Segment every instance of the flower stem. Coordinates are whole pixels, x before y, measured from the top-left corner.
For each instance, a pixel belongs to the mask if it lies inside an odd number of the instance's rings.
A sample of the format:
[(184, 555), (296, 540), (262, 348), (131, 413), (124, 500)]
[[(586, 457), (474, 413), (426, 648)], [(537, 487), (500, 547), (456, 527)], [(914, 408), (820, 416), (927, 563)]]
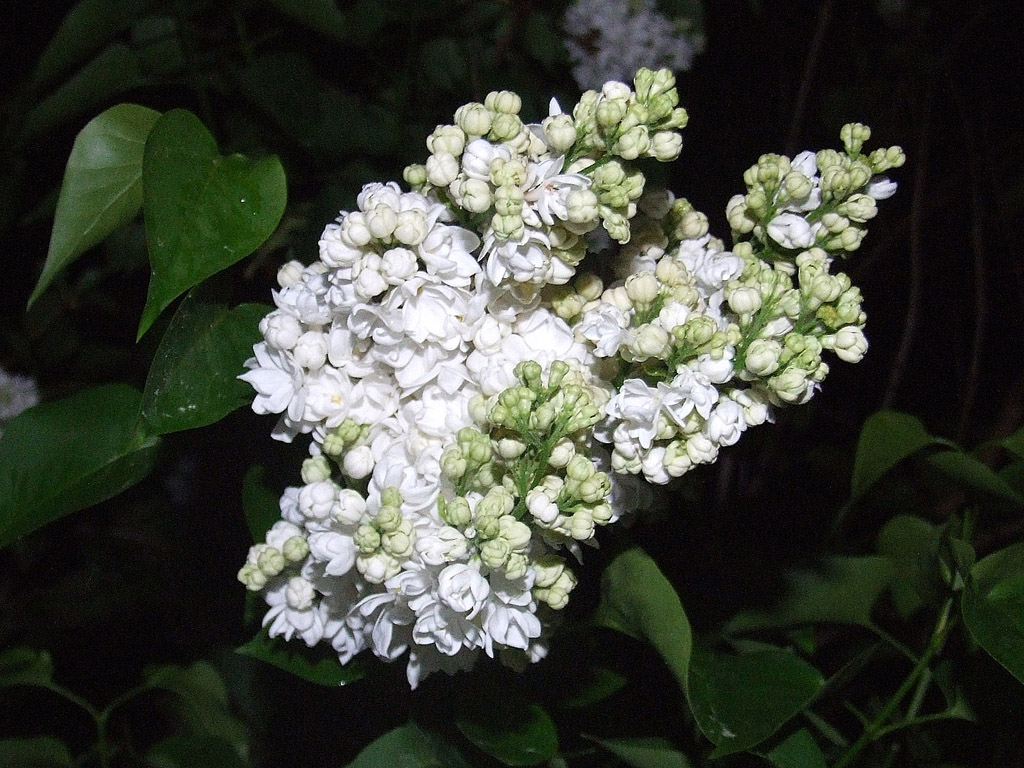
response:
[(835, 763), (832, 768), (844, 768), (852, 763), (864, 748), (879, 735), (888, 720), (902, 701), (928, 669), (932, 659), (941, 650), (951, 625), (949, 621), (954, 598), (949, 598), (944, 605), (929, 640), (928, 645), (915, 666), (873, 721), (866, 727), (861, 735)]

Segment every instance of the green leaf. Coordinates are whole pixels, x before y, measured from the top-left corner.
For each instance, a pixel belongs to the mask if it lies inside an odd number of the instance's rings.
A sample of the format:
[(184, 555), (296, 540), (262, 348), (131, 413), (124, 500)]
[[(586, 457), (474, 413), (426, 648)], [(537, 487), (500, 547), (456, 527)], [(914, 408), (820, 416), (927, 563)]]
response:
[(67, 163), (58, 201), (47, 257), (42, 273), (29, 300), (29, 307), (49, 285), (55, 276), (82, 254), (131, 221), (142, 207), (142, 165), (145, 142), (160, 113), (135, 104), (120, 104), (106, 110), (88, 123), (77, 135)]
[(265, 466), (253, 465), (246, 473), (243, 479), (242, 498), (243, 509), (248, 527), (255, 544), (264, 542), (267, 531), (281, 518), (280, 496), (267, 488), (264, 483), (266, 472)]
[(22, 768), (71, 768), (74, 764), (71, 754), (63, 742), (53, 737), (47, 736), (19, 739), (0, 739), (0, 765)]
[(506, 765), (513, 766), (532, 766), (548, 761), (558, 750), (557, 730), (552, 719), (540, 705), (527, 701), (514, 690), (478, 690), (473, 697), (459, 702), (455, 717), (455, 724), (459, 731), (477, 747)]
[(161, 689), (177, 694), (182, 710), (192, 731), (205, 734), (227, 743), (237, 750), (244, 749), (246, 742), (244, 726), (230, 713), (226, 687), (217, 670), (207, 662), (199, 661), (187, 667), (174, 665), (158, 666), (147, 671), (145, 682), (148, 687)]
[(276, 156), (253, 160), (240, 155), (220, 156), (215, 140), (198, 119), (187, 110), (171, 110), (156, 122), (146, 143), (143, 162), (144, 212), (152, 272), (147, 300), (137, 334), (141, 337), (165, 308), (182, 293), (249, 254), (265, 241), (277, 226), (286, 205), (286, 185), (284, 172)]
[(270, 638), (264, 628), (252, 640), (236, 649), (237, 653), (268, 663), (307, 681), (326, 686), (335, 686), (344, 685), (360, 679), (365, 675), (365, 666), (355, 659), (346, 665), (342, 665), (335, 654), (324, 654), (321, 648), (309, 648), (297, 643), (290, 643)]
[(154, 435), (200, 427), (214, 423), (238, 408), (252, 403), (253, 388), (236, 377), (244, 370), (243, 363), (252, 353), (253, 345), (260, 340), (259, 322), (272, 308), (257, 304), (243, 304), (233, 309), (205, 297), (201, 290), (193, 290), (180, 305), (162, 339), (152, 362), (143, 396), (143, 415)]
[(573, 693), (570, 698), (560, 701), (561, 706), (568, 709), (582, 708), (601, 701), (622, 689), (628, 682), (626, 677), (614, 671), (599, 667), (588, 669), (589, 676), (580, 688)]
[(267, 3), (293, 19), (318, 32), (343, 42), (347, 42), (349, 26), (344, 16), (338, 8), (335, 0), (266, 0)]
[(894, 604), (902, 617), (908, 618), (925, 605), (937, 600), (940, 588), (938, 555), (942, 532), (939, 528), (920, 518), (908, 515), (898, 515), (889, 521), (880, 532), (876, 544), (878, 554), (889, 559), (893, 563), (894, 573), (899, 573), (899, 578), (893, 578), (890, 586)]
[(152, 768), (194, 768), (199, 765), (205, 768), (247, 768), (248, 764), (240, 755), (236, 747), (224, 739), (205, 734), (177, 735), (169, 737), (155, 744), (146, 755), (146, 765)]
[(656, 737), (646, 737), (603, 739), (587, 736), (587, 738), (603, 747), (628, 765), (634, 768), (689, 768), (690, 763), (686, 756), (665, 739)]
[(1024, 459), (1024, 428), (1022, 428), (1000, 441), (1000, 445), (1018, 457)]
[(141, 394), (127, 384), (112, 384), (84, 390), (64, 399), (35, 406), (13, 419), (0, 437), (0, 547), (60, 517), (103, 501), (136, 484), (150, 472), (156, 460), (159, 438), (147, 435), (139, 428)]
[(18, 685), (26, 685), (44, 687), (49, 687), (53, 680), (54, 668), (52, 658), (47, 651), (15, 646), (0, 653), (0, 687), (6, 687)]
[(1024, 505), (1024, 498), (991, 468), (969, 455), (959, 450), (941, 451), (928, 457), (928, 463), (962, 486), (975, 489), (1018, 505)]
[(1024, 683), (1024, 542), (1019, 542), (977, 561), (971, 571), (971, 576), (963, 593), (961, 607), (964, 621), (975, 641), (1022, 683)]
[(385, 765), (389, 768), (471, 768), (449, 745), (441, 745), (412, 722), (394, 729), (379, 737), (361, 751), (357, 757), (345, 768), (380, 768)]
[(827, 768), (826, 760), (812, 734), (806, 729), (800, 729), (788, 737), (768, 753), (768, 759), (777, 768)]
[(881, 593), (891, 584), (896, 572), (893, 563), (889, 558), (877, 556), (847, 557), (837, 556), (826, 559), (821, 569), (812, 571), (797, 571), (787, 576), (788, 587), (787, 593), (780, 604), (772, 609), (742, 613), (733, 618), (727, 626), (727, 632), (743, 632), (766, 628), (786, 627), (822, 622), (871, 626), (870, 612)]
[(692, 649), (692, 633), (688, 619), (677, 593), (651, 558), (641, 548), (632, 548), (619, 555), (608, 564), (602, 575), (600, 601), (593, 618), (594, 623), (648, 641), (661, 656), (684, 691), (688, 682), (690, 657)]
[(771, 736), (785, 723), (804, 708), (824, 688), (824, 678), (816, 669), (791, 653), (781, 650), (767, 650), (739, 656), (707, 651), (695, 651), (691, 665), (688, 698), (697, 724), (708, 739), (717, 746), (710, 757), (719, 757), (752, 748)]
[(948, 442), (929, 435), (920, 421), (911, 415), (890, 411), (881, 411), (868, 418), (861, 431), (854, 462), (851, 496), (854, 501), (859, 498), (899, 462), (926, 447), (936, 444), (949, 444)]
[(131, 24), (134, 18), (153, 3), (146, 0), (81, 0), (66, 15), (38, 61), (32, 77), (32, 87), (37, 90), (55, 80), (107, 44)]
[(102, 51), (75, 75), (49, 96), (37, 104), (26, 117), (18, 139), (18, 145), (23, 146), (42, 134), (59, 127), (71, 120), (103, 107), (120, 94), (146, 84), (146, 79), (142, 73), (137, 53), (123, 43), (113, 43)]

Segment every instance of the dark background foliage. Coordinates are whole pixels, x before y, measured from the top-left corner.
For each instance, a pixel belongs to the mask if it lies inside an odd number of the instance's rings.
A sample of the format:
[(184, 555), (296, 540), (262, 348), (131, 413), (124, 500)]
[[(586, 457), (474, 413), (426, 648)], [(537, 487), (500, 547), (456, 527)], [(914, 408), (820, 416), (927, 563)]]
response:
[[(705, 4), (707, 49), (679, 79), (680, 98), (690, 113), (683, 155), (670, 172), (670, 186), (710, 215), (713, 231), (725, 234), (724, 205), (759, 154), (834, 145), (843, 122), (869, 123), (875, 145), (900, 144), (908, 155), (896, 197), (884, 203), (864, 246), (846, 266), (865, 297), (871, 351), (856, 368), (837, 363), (818, 398), (747, 436), (718, 460), (660, 493), (664, 515), (632, 530), (679, 590), (698, 633), (770, 598), (785, 570), (825, 552), (865, 552), (890, 508), (885, 498), (863, 505), (839, 528), (832, 525), (848, 494), (854, 441), (867, 415), (883, 407), (913, 412), (934, 432), (969, 446), (1006, 435), (1021, 424), (1024, 401), (1024, 276), (1016, 228), (1024, 213), (1021, 77), (1024, 67), (1022, 15), (1010, 0), (976, 3), (711, 0)], [(459, 105), (501, 87), (522, 93), (527, 116), (541, 117), (551, 93), (572, 104), (575, 92), (556, 28), (563, 2), (339, 2), (350, 25), (344, 35), (317, 34), (263, 2), (141, 2), (118, 36), (137, 56), (141, 77), (127, 89), (83, 96), (57, 118), (26, 134), (25, 118), (43, 98), (30, 84), (33, 68), (70, 4), (42, 0), (8, 4), (0, 31), (5, 77), (0, 85), (0, 248), (6, 296), (0, 307), (0, 366), (36, 377), (47, 400), (93, 383), (127, 379), (141, 387), (160, 328), (134, 345), (135, 320), (144, 302), (148, 269), (140, 226), (128, 227), (75, 266), (26, 314), (25, 304), (43, 263), (61, 173), (75, 134), (90, 117), (117, 101), (194, 110), (225, 150), (281, 156), (289, 179), (289, 208), (275, 237), (226, 276), (236, 300), (267, 301), (276, 267), (287, 258), (311, 259), (323, 224), (351, 204), (362, 182), (400, 178), (402, 166), (425, 157), (424, 137)], [(343, 766), (373, 737), (444, 696), (453, 682), (434, 678), (412, 696), (396, 664), (342, 690), (320, 689), (230, 653), (253, 633), (243, 622), (244, 591), (234, 578), (249, 543), (241, 509), (242, 477), (251, 463), (263, 462), (277, 488), (293, 481), (296, 452), (269, 441), (270, 422), (241, 410), (211, 429), (169, 437), (158, 472), (130, 492), (31, 535), (0, 555), (0, 644), (50, 648), (61, 678), (88, 698), (104, 702), (135, 682), (145, 664), (210, 658), (218, 662), (252, 738), (254, 765)], [(957, 743), (939, 744), (964, 765), (1021, 765), (1021, 693), (996, 664), (977, 662), (979, 680), (993, 681), (992, 718), (953, 730)], [(589, 642), (611, 662), (625, 654), (645, 671), (619, 712), (598, 712), (588, 727), (624, 734), (623, 716), (668, 734), (683, 729), (681, 708), (648, 692), (674, 689), (651, 651), (600, 634)], [(92, 737), (44, 701), (0, 702), (0, 732), (45, 733), (58, 728), (72, 740)], [(944, 486), (922, 483), (905, 490), (938, 522), (959, 502)], [(1019, 539), (1022, 525), (1013, 519), (987, 532), (979, 555)], [(587, 569), (570, 611), (582, 618), (596, 604), (596, 578)], [(513, 685), (549, 687), (544, 664)], [(145, 735), (149, 725), (126, 719), (122, 725)], [(597, 573), (605, 556), (597, 552), (587, 565)]]

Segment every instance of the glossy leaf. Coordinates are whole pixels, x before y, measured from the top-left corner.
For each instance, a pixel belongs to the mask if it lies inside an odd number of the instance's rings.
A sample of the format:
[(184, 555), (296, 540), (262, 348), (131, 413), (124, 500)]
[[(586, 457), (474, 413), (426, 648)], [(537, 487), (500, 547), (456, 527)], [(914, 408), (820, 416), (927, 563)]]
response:
[(321, 648), (310, 649), (299, 643), (289, 643), (279, 639), (271, 639), (263, 629), (252, 640), (236, 649), (237, 653), (268, 663), (307, 681), (326, 686), (337, 686), (347, 684), (360, 679), (365, 675), (365, 666), (358, 660), (354, 660), (345, 666), (341, 664), (336, 655), (323, 653)]
[(259, 465), (253, 465), (249, 469), (243, 479), (242, 498), (243, 509), (247, 524), (254, 543), (262, 543), (265, 539), (266, 534), (275, 522), (281, 519), (280, 495), (268, 489), (264, 484), (264, 480), (266, 472), (264, 467)]
[(31, 738), (15, 739), (0, 739), (0, 765), (15, 768), (70, 768), (75, 764), (70, 752), (63, 742), (49, 735)]
[(30, 306), (49, 285), (55, 276), (82, 254), (131, 221), (140, 211), (142, 204), (142, 163), (145, 140), (159, 116), (159, 112), (133, 104), (120, 104), (106, 110), (88, 123), (77, 135), (65, 169), (46, 261), (41, 275), (29, 300)]
[(587, 736), (590, 740), (595, 742), (633, 768), (689, 768), (690, 763), (686, 756), (665, 739), (656, 737), (646, 737), (603, 739)]
[(890, 520), (879, 533), (876, 544), (878, 554), (889, 559), (899, 577), (893, 578), (890, 585), (894, 604), (901, 616), (908, 618), (927, 603), (937, 600), (940, 588), (938, 558), (941, 533), (939, 528), (920, 518), (908, 515), (899, 515)]
[(860, 497), (898, 463), (924, 448), (936, 444), (949, 444), (949, 442), (930, 436), (919, 420), (910, 415), (892, 411), (882, 411), (872, 415), (864, 424), (859, 439), (854, 462), (851, 497), (855, 500)]
[(199, 765), (205, 768), (247, 768), (248, 763), (242, 759), (237, 748), (224, 739), (204, 734), (171, 736), (154, 745), (146, 755), (146, 765), (152, 768), (194, 768)]
[(580, 687), (567, 699), (560, 701), (561, 706), (569, 709), (582, 708), (596, 703), (605, 699), (622, 689), (629, 682), (626, 677), (614, 671), (598, 667), (588, 670), (588, 677)]
[(180, 305), (161, 341), (151, 365), (143, 396), (143, 414), (152, 433), (161, 434), (200, 427), (214, 423), (238, 408), (252, 403), (253, 387), (236, 377), (244, 371), (243, 362), (252, 355), (253, 345), (260, 339), (259, 322), (271, 308), (257, 304), (246, 304), (230, 309), (225, 304), (210, 300), (194, 289)]
[(948, 477), (964, 487), (977, 490), (1020, 506), (1024, 504), (1024, 498), (991, 468), (969, 455), (959, 450), (942, 451), (928, 457), (928, 462)]
[(826, 760), (812, 734), (806, 729), (800, 729), (789, 736), (768, 753), (768, 758), (775, 768), (827, 768)]
[(379, 737), (361, 751), (357, 757), (345, 768), (450, 768), (470, 768), (468, 764), (451, 748), (438, 743), (414, 723), (409, 723), (392, 730)]
[(780, 727), (803, 709), (824, 688), (824, 679), (816, 669), (791, 653), (781, 650), (766, 650), (739, 656), (707, 651), (695, 652), (692, 659), (688, 697), (693, 714), (702, 732), (716, 747), (711, 756), (716, 757), (750, 749), (773, 735)]
[(52, 683), (54, 670), (52, 658), (48, 652), (24, 647), (15, 647), (3, 651), (0, 655), (0, 688), (17, 685), (27, 685), (47, 687)]
[(1020, 681), (1024, 684), (1024, 541), (989, 555), (976, 563), (963, 593), (961, 606), (964, 622), (977, 643)]
[(182, 293), (254, 251), (274, 231), (285, 209), (286, 185), (283, 169), (275, 156), (252, 161), (240, 155), (220, 156), (213, 137), (193, 114), (184, 110), (171, 110), (156, 122), (146, 144), (143, 163), (144, 214), (152, 271), (147, 300), (139, 326), (140, 338), (164, 309)]
[(826, 560), (820, 569), (794, 572), (787, 577), (788, 589), (780, 604), (767, 610), (745, 612), (736, 616), (728, 625), (729, 632), (744, 632), (764, 628), (797, 626), (803, 624), (825, 622), (871, 626), (871, 610), (879, 596), (891, 584), (896, 572), (893, 563), (889, 558), (877, 556), (833, 557)]
[(156, 667), (147, 672), (145, 682), (148, 687), (162, 689), (176, 694), (183, 713), (192, 730), (223, 741), (237, 749), (243, 748), (246, 742), (244, 727), (230, 712), (226, 687), (217, 670), (207, 662), (196, 662), (187, 667), (172, 665)]
[(152, 4), (151, 0), (80, 0), (66, 15), (41, 56), (33, 73), (32, 86), (37, 89), (46, 85), (60, 77), (110, 42), (130, 24), (136, 15)]
[(692, 633), (689, 622), (677, 593), (652, 559), (640, 548), (632, 548), (619, 555), (609, 563), (602, 574), (600, 602), (593, 618), (594, 623), (646, 640), (657, 650), (682, 688), (686, 689), (692, 645)]
[(504, 690), (499, 692), (480, 692), (457, 709), (455, 724), (459, 731), (477, 747), (506, 765), (513, 766), (531, 766), (546, 762), (558, 751), (557, 730), (552, 719), (540, 705), (526, 700), (513, 691)]
[(108, 499), (138, 482), (149, 473), (155, 462), (160, 438), (146, 435), (140, 427), (141, 393), (126, 384), (112, 384), (84, 390), (64, 399), (41, 404), (22, 413), (9, 423), (0, 439), (0, 546), (5, 546), (21, 536), (65, 515)]
[(50, 95), (38, 102), (26, 117), (18, 139), (19, 145), (24, 145), (46, 133), (103, 107), (121, 94), (146, 84), (137, 53), (123, 43), (113, 43), (103, 50), (71, 78)]

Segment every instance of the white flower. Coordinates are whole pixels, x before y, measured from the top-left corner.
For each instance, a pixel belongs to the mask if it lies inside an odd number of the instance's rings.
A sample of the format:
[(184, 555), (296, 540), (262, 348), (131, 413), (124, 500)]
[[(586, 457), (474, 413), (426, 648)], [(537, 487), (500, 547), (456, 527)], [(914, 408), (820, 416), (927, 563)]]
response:
[(325, 573), (332, 576), (340, 576), (345, 574), (354, 566), (357, 553), (357, 549), (351, 535), (330, 531), (323, 531), (310, 534), (309, 539), (309, 546), (312, 557), (317, 561), (326, 563)]
[(269, 633), (271, 637), (282, 636), (289, 641), (297, 633), (309, 647), (315, 645), (323, 637), (323, 619), (318, 608), (317, 596), (312, 584), (304, 578), (298, 576), (282, 581), (266, 591), (265, 598), (270, 608), (263, 618), (263, 627), (269, 625)]
[(30, 377), (8, 373), (0, 367), (0, 425), (40, 402), (36, 382)]
[(266, 342), (259, 342), (254, 347), (254, 357), (247, 360), (244, 365), (251, 370), (237, 377), (247, 382), (257, 391), (252, 407), (257, 414), (283, 413), (287, 408), (291, 417), (297, 419), (301, 417), (302, 404), (297, 402), (303, 379), (301, 371), (282, 351), (270, 348)]
[(785, 248), (792, 249), (802, 249), (811, 247), (815, 242), (815, 233), (811, 226), (804, 217), (791, 213), (782, 213), (770, 221), (767, 228), (768, 235), (774, 240)]
[(445, 567), (438, 576), (438, 599), (452, 610), (466, 615), (466, 619), (471, 619), (480, 611), (490, 591), (489, 583), (474, 566), (459, 563)]

